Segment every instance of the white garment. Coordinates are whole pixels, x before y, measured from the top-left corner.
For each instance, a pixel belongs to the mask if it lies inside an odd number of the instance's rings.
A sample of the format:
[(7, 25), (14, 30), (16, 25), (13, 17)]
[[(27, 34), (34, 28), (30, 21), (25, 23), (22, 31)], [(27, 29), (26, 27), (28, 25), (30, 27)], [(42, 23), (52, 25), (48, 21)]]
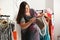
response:
[(21, 29), (20, 25), (16, 23), (16, 20), (15, 23), (15, 30), (13, 30), (17, 32), (17, 40), (21, 40)]

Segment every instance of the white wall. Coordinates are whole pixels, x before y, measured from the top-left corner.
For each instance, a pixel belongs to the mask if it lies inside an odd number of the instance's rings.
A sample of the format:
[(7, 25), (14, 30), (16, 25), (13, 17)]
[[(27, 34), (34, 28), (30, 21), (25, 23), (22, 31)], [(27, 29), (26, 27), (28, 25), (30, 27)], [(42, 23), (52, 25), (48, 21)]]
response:
[(57, 40), (57, 35), (60, 35), (60, 0), (54, 0), (54, 13), (55, 25), (55, 32), (54, 30), (55, 34), (55, 40)]
[(9, 19), (13, 19), (13, 17), (14, 12), (12, 11), (14, 11), (13, 6), (13, 1), (11, 0), (0, 0), (0, 8), (1, 8), (3, 13), (0, 14), (11, 15), (11, 18)]
[(54, 5), (54, 0), (45, 0), (45, 4), (46, 2), (45, 7), (46, 8), (50, 8), (54, 13), (54, 7), (53, 9)]
[[(26, 1), (30, 5), (30, 8), (34, 8), (36, 11), (37, 9), (45, 9), (45, 0), (21, 0), (18, 2), (18, 0), (17, 0), (18, 3), (20, 4), (22, 1)], [(20, 3), (19, 2), (20, 2)]]
[(36, 10), (41, 10), (45, 9), (45, 0), (29, 0), (31, 1), (27, 0), (28, 4), (29, 2), (30, 7), (35, 9)]

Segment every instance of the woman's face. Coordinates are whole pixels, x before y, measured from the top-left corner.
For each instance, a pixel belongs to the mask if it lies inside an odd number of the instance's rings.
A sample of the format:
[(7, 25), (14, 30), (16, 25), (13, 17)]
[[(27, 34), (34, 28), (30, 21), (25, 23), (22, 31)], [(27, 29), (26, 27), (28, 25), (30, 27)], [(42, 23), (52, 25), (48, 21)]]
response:
[(30, 11), (29, 5), (26, 5), (25, 8), (25, 13), (29, 13)]

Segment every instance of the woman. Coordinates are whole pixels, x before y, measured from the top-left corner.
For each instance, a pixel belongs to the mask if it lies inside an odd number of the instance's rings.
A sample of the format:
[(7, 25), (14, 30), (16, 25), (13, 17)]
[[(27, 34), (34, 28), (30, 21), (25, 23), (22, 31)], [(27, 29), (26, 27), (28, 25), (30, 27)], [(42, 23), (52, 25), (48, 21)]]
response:
[(36, 18), (32, 16), (31, 17), (30, 10), (29, 6), (24, 0), (20, 5), (19, 11), (17, 17), (16, 22), (17, 20), (17, 22), (20, 26), (21, 28), (22, 40), (40, 40), (39, 33), (36, 27), (37, 27), (36, 22), (35, 24)]

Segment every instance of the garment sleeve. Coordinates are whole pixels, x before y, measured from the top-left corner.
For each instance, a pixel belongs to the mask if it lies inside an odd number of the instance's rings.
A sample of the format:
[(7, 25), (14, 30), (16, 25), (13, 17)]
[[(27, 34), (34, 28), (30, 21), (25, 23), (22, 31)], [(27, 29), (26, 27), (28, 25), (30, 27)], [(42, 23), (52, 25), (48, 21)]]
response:
[(25, 19), (23, 18), (22, 17), (20, 23), (26, 22), (25, 21)]
[(35, 10), (34, 9), (30, 9), (30, 12), (33, 17), (36, 17), (37, 14)]

